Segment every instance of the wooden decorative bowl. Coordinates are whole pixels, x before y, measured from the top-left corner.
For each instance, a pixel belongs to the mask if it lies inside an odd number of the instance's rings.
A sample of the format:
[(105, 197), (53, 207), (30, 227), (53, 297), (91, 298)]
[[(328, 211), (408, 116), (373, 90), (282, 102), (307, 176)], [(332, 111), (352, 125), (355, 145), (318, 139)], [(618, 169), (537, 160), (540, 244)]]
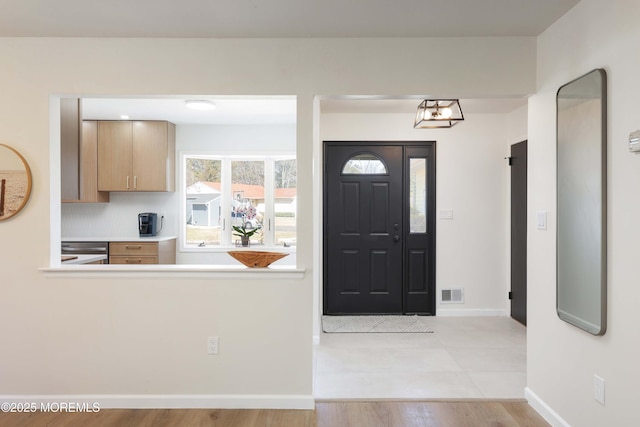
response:
[(228, 254), (249, 268), (263, 268), (268, 267), (272, 263), (288, 255), (288, 253), (261, 251), (228, 251)]

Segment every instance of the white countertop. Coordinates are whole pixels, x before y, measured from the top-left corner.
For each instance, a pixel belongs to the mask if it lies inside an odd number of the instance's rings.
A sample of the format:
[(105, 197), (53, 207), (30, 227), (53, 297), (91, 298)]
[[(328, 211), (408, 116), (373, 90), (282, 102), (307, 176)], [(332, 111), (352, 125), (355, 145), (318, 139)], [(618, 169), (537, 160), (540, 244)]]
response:
[(86, 264), (95, 262), (108, 259), (106, 255), (95, 254), (97, 255), (68, 255), (71, 256), (75, 256), (76, 258), (62, 262), (62, 265), (81, 264)]
[(176, 236), (157, 236), (151, 237), (129, 236), (105, 236), (99, 237), (93, 236), (89, 237), (63, 236), (61, 240), (63, 242), (157, 242), (169, 240), (176, 239)]

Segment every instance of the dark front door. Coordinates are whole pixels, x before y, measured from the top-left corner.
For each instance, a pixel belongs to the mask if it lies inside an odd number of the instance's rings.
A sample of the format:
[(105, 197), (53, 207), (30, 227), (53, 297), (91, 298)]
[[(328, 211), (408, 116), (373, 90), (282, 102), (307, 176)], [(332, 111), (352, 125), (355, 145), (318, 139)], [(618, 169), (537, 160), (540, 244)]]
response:
[(435, 237), (434, 209), (435, 205), (435, 164), (433, 143), (349, 142), (325, 142), (324, 207), (324, 314), (400, 314), (407, 313), (434, 314), (435, 299), (434, 295), (435, 279), (434, 259)]
[(511, 316), (522, 324), (526, 325), (527, 291), (527, 140), (511, 146), (511, 255)]

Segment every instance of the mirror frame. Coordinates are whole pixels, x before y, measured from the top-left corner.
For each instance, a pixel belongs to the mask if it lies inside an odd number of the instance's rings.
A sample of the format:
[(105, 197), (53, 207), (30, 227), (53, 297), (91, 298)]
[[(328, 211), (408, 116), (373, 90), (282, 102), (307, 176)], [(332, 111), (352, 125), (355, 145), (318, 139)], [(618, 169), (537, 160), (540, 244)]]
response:
[(559, 318), (594, 335), (603, 335), (606, 331), (607, 321), (607, 80), (605, 69), (596, 69), (560, 87), (556, 95), (556, 174), (557, 229), (556, 240), (556, 307)]
[(0, 217), (0, 221), (8, 220), (14, 217), (21, 212), (28, 202), (30, 198), (32, 187), (32, 177), (31, 170), (28, 163), (22, 155), (17, 150), (10, 146), (2, 143), (0, 143), (0, 147), (6, 148), (15, 154), (19, 159), (22, 163), (24, 167), (27, 179), (27, 187), (23, 199), (21, 203), (13, 214)]

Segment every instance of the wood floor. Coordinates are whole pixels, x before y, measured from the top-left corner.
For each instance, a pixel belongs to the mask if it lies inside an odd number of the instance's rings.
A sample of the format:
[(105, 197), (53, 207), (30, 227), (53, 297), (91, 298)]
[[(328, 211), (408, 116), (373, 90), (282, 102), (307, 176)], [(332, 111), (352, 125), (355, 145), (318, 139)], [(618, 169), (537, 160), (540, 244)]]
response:
[(0, 426), (15, 427), (203, 427), (450, 427), (536, 427), (549, 426), (526, 402), (516, 401), (419, 402), (318, 402), (315, 410), (229, 410), (207, 409), (161, 409), (143, 410), (103, 409), (96, 413), (0, 413)]

